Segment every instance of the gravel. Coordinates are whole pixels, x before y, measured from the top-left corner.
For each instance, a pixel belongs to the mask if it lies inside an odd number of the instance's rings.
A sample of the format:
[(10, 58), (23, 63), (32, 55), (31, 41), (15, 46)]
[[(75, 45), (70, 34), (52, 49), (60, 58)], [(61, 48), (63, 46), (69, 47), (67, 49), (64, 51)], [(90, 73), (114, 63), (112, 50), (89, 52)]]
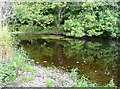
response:
[[(46, 83), (44, 82), (47, 81), (49, 79), (53, 81), (53, 87), (71, 87), (74, 83), (74, 81), (70, 78), (70, 74), (67, 72), (61, 71), (63, 70), (59, 70), (56, 68), (51, 68), (53, 67), (48, 68), (39, 66), (33, 66), (36, 68), (36, 72), (32, 73), (34, 72), (30, 72), (20, 71), (18, 72), (18, 76), (15, 81), (11, 84), (7, 85), (7, 87), (47, 87)], [(34, 78), (35, 79), (27, 81), (23, 81), (23, 76), (26, 76)]]

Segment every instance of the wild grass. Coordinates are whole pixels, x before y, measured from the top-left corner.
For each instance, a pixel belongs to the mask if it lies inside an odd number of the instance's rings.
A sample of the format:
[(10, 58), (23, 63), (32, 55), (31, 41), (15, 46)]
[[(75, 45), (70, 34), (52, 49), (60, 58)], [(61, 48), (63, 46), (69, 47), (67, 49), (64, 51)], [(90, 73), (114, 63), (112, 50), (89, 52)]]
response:
[(112, 87), (116, 87), (114, 83), (114, 81), (112, 78), (108, 84), (101, 86), (97, 85), (97, 84), (90, 81), (89, 79), (84, 76), (81, 77), (81, 78), (78, 76), (77, 69), (72, 69), (71, 74), (70, 72), (70, 76), (74, 81), (74, 85), (73, 83), (72, 87), (98, 87), (102, 89), (103, 88), (107, 87), (108, 88)]
[(54, 81), (51, 79), (46, 79), (45, 81), (45, 85), (48, 87), (54, 87)]
[(0, 45), (4, 47), (10, 47), (12, 43), (12, 38), (9, 32), (8, 31), (6, 25), (5, 27), (1, 27), (0, 30)]
[(31, 76), (26, 76), (28, 75), (22, 77), (22, 81), (30, 81), (35, 80), (35, 78)]
[(37, 71), (36, 68), (30, 65), (25, 65), (23, 69), (23, 71), (28, 72), (36, 73), (35, 72)]
[(3, 27), (0, 27), (0, 65), (1, 63), (2, 62), (7, 60), (5, 59), (8, 59), (11, 55), (12, 39), (12, 38), (10, 34), (7, 29), (7, 26)]
[(12, 57), (10, 58), (11, 59), (6, 61), (0, 65), (0, 86), (2, 87), (4, 83), (8, 83), (14, 80), (15, 80), (16, 76), (17, 78), (17, 73), (20, 69), (21, 71), (22, 66), (24, 66), (27, 59), (24, 53), (21, 49), (17, 50), (19, 49), (13, 49), (12, 53)]
[[(15, 80), (15, 79), (17, 76), (18, 71), (23, 69), (22, 68), (26, 69), (25, 70), (25, 71), (29, 71), (34, 72), (36, 71), (35, 68), (25, 65), (27, 64), (26, 60), (27, 62), (28, 58), (26, 55), (25, 51), (22, 50), (24, 49), (18, 49), (14, 47), (13, 48), (13, 43), (15, 43), (12, 36), (11, 35), (8, 31), (8, 29), (6, 25), (5, 27), (1, 27), (0, 30), (0, 46), (1, 50), (0, 48), (1, 53), (0, 56), (0, 62), (1, 62), (0, 65), (0, 87), (5, 86), (3, 85), (9, 83), (14, 80)], [(6, 56), (6, 52), (7, 54), (9, 51), (10, 57), (9, 55), (8, 60), (1, 61), (2, 60), (3, 60), (3, 51), (5, 52), (4, 56)], [(32, 78), (27, 78), (30, 79)], [(2, 51), (1, 49), (3, 49)], [(30, 70), (31, 69), (33, 70)]]

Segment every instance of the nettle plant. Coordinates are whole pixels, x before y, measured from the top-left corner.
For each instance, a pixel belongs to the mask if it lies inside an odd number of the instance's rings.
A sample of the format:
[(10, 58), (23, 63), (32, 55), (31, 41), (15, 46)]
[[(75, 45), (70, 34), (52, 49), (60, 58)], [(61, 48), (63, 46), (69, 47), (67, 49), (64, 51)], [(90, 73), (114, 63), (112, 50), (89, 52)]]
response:
[[(77, 2), (76, 7), (71, 5), (68, 7), (73, 8), (77, 8), (73, 11), (71, 11), (71, 13), (69, 15), (67, 14), (69, 16), (68, 18), (65, 22), (64, 27), (63, 25), (65, 33), (68, 36), (77, 36), (75, 37), (91, 36), (89, 37), (96, 36), (105, 35), (114, 37), (118, 36), (119, 32), (117, 31), (119, 30), (117, 26), (118, 14), (118, 5), (115, 3), (101, 2), (97, 2), (95, 3), (78, 3)], [(78, 8), (79, 5), (79, 10)]]

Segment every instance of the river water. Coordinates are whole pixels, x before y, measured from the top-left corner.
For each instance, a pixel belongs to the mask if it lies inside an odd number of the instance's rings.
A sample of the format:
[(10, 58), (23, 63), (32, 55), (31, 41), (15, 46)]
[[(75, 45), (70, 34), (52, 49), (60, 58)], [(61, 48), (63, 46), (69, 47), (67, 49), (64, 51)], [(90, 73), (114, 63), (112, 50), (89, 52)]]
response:
[(108, 83), (113, 78), (116, 85), (119, 86), (120, 86), (120, 56), (119, 51), (120, 53), (120, 47), (119, 42), (113, 41), (115, 40), (101, 39), (85, 40), (73, 39), (57, 38), (57, 39), (54, 37), (45, 37), (37, 35), (29, 35), (23, 34), (25, 35), (19, 35), (17, 36), (20, 41), (20, 42), (19, 46), (24, 48), (23, 49), (26, 51), (29, 58), (34, 60), (34, 63), (38, 64), (45, 67), (55, 67), (61, 70), (70, 72), (73, 68), (77, 70), (80, 76), (84, 75), (85, 76), (93, 82), (95, 82), (99, 85), (104, 85)]

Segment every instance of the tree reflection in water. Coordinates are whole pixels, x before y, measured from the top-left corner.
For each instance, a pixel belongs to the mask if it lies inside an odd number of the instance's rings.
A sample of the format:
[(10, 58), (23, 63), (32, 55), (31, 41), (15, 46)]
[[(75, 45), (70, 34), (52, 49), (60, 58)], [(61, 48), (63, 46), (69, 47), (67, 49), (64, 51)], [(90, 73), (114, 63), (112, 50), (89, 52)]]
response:
[[(119, 56), (118, 51), (119, 51), (118, 47), (119, 48), (115, 41), (110, 41), (112, 40), (106, 41), (108, 40), (94, 41), (76, 40), (67, 40), (69, 41), (63, 40), (52, 40), (38, 39), (40, 40), (36, 40), (32, 41), (32, 43), (27, 40), (22, 40), (20, 45), (24, 48), (25, 51), (27, 51), (28, 55), (30, 58), (35, 60), (35, 62), (39, 62), (40, 65), (45, 66), (54, 66), (60, 69), (62, 69), (66, 71), (70, 71), (73, 68), (78, 68), (78, 73), (79, 71), (80, 76), (84, 75), (88, 77), (91, 81), (95, 82), (101, 85), (109, 82), (111, 78), (115, 78), (114, 79), (117, 86), (119, 83), (120, 75), (118, 71), (120, 67), (119, 66), (120, 61), (118, 57)], [(29, 45), (26, 45), (27, 44)]]

